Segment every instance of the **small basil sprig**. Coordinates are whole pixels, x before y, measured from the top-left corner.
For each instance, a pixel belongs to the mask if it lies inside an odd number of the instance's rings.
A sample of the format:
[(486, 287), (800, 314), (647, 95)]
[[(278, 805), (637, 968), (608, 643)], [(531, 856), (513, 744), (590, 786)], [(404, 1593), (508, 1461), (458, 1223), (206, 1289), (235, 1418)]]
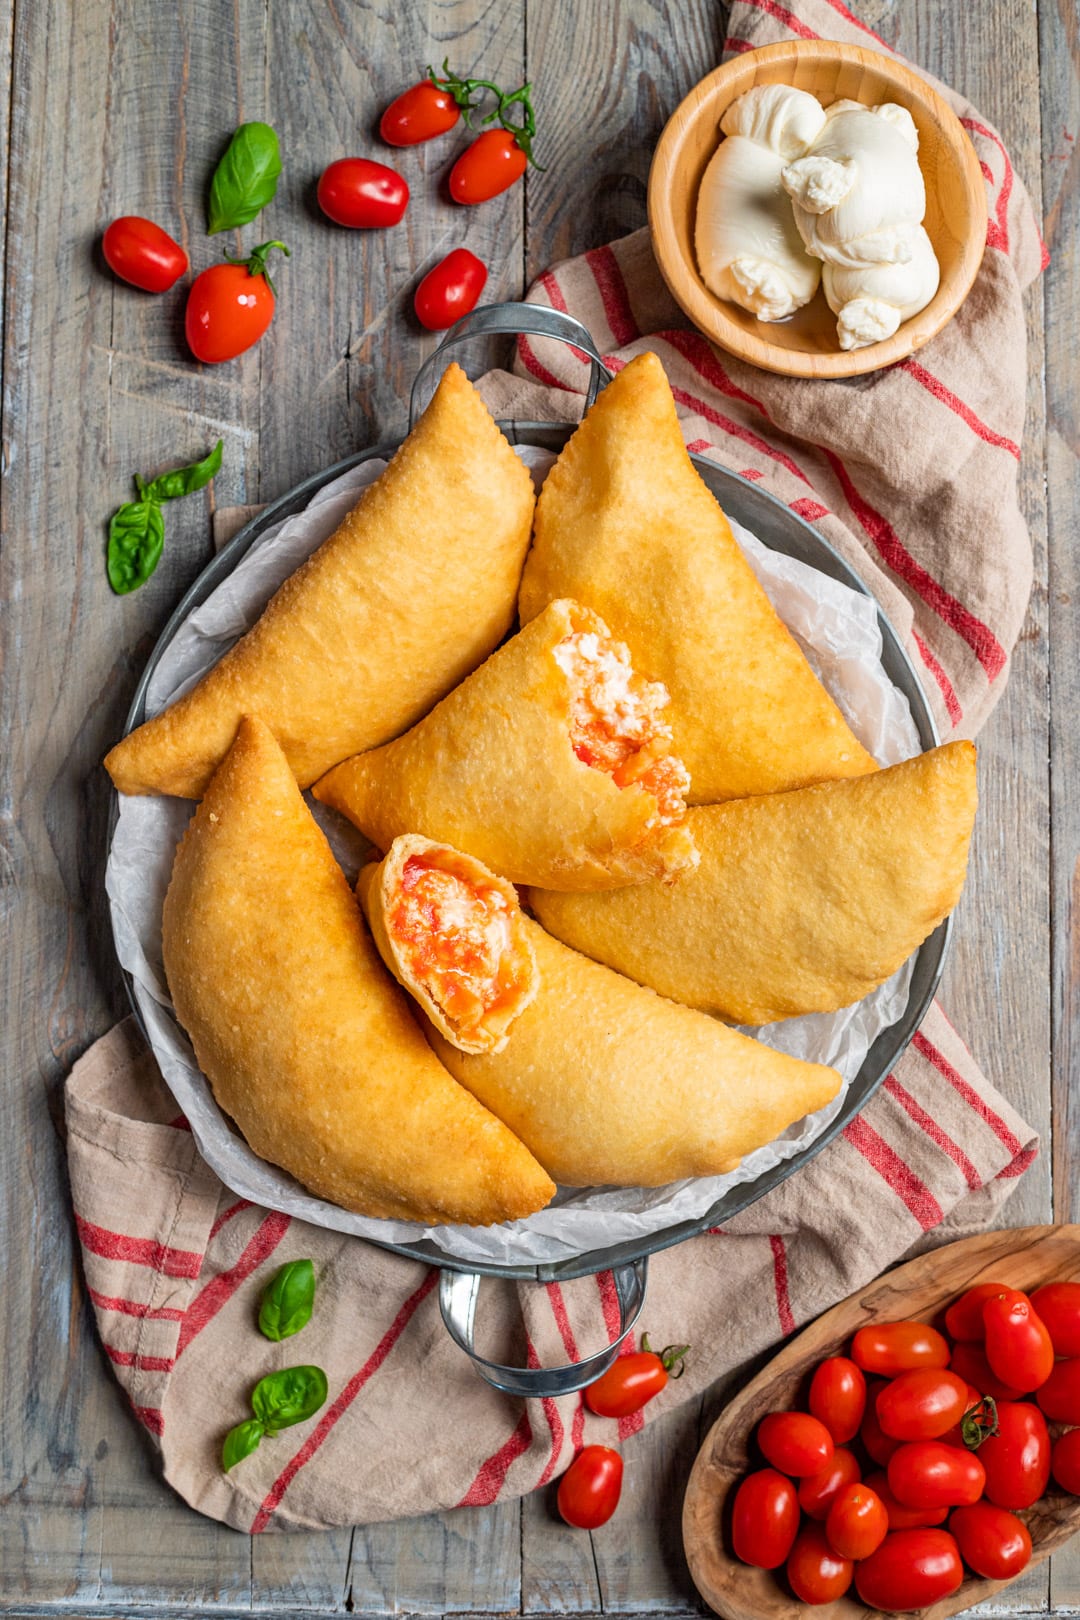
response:
[(208, 206), (208, 229), (211, 234), (249, 224), (274, 197), (282, 167), (278, 138), (273, 128), (265, 123), (256, 121), (243, 124), (237, 128), (213, 175)]
[(147, 483), (137, 474), (134, 479), (139, 499), (122, 505), (110, 520), (107, 557), (107, 569), (110, 585), (116, 594), (127, 594), (147, 582), (157, 566), (163, 549), (165, 530), (161, 504), (199, 490), (209, 483), (221, 466), (224, 441), (219, 440), (213, 450), (201, 461), (163, 474)]
[(226, 1472), (256, 1449), (264, 1436), (274, 1436), (283, 1429), (307, 1420), (319, 1410), (327, 1398), (328, 1385), (325, 1373), (317, 1366), (296, 1366), (267, 1375), (256, 1384), (251, 1396), (251, 1404), (254, 1417), (237, 1425), (226, 1434), (222, 1449), (222, 1465)]
[(295, 1334), (308, 1324), (312, 1314), (315, 1291), (314, 1265), (311, 1259), (302, 1259), (289, 1262), (281, 1267), (265, 1289), (261, 1301), (258, 1324), (264, 1336), (273, 1341), (279, 1341)]

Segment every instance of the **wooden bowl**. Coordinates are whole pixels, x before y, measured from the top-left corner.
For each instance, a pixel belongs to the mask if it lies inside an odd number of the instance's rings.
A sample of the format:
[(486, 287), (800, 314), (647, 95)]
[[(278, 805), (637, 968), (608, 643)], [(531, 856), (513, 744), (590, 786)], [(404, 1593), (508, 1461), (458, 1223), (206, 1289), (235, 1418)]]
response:
[[(984, 180), (972, 144), (955, 114), (935, 91), (907, 67), (876, 51), (822, 40), (794, 40), (747, 51), (708, 75), (683, 100), (665, 127), (653, 158), (648, 185), (648, 214), (657, 261), (667, 285), (682, 309), (704, 334), (732, 354), (766, 370), (802, 377), (839, 378), (862, 374), (895, 363), (919, 349), (950, 320), (971, 288), (985, 249), (987, 210)], [(694, 226), (698, 194), (704, 171), (721, 138), (720, 119), (730, 104), (754, 86), (778, 82), (813, 94), (826, 106), (841, 98), (873, 105), (893, 101), (910, 111), (919, 134), (919, 161), (928, 195), (925, 225), (939, 261), (941, 276), (938, 292), (924, 310), (907, 321), (887, 340), (845, 353), (838, 345), (835, 319), (820, 288), (813, 301), (785, 322), (767, 323), (710, 291), (700, 277), (694, 249)]]
[[(683, 1512), (683, 1539), (691, 1574), (705, 1601), (726, 1620), (868, 1620), (879, 1613), (861, 1604), (853, 1585), (846, 1596), (832, 1603), (810, 1608), (794, 1599), (781, 1571), (765, 1571), (740, 1563), (730, 1549), (730, 1499), (741, 1478), (761, 1464), (751, 1458), (750, 1441), (757, 1423), (767, 1412), (804, 1404), (810, 1375), (821, 1359), (842, 1352), (856, 1329), (869, 1323), (912, 1319), (931, 1320), (961, 1293), (977, 1282), (996, 1280), (1028, 1292), (1052, 1280), (1080, 1280), (1080, 1225), (1061, 1225), (989, 1232), (939, 1248), (897, 1268), (827, 1312), (783, 1349), (726, 1407), (701, 1446), (688, 1483)], [(1052, 1480), (1047, 1494), (1022, 1515), (1034, 1541), (1031, 1568), (1059, 1547), (1080, 1527), (1080, 1499), (1057, 1490)], [(955, 1594), (918, 1613), (924, 1620), (943, 1620), (1001, 1590), (1009, 1582), (987, 1580), (969, 1574)]]

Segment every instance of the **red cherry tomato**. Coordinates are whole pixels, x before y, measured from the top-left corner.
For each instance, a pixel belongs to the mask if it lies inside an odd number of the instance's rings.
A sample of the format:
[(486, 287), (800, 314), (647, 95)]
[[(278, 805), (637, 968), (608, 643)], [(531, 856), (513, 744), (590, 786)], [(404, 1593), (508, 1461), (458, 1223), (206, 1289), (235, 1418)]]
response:
[(1037, 1390), (1036, 1399), (1039, 1406), (1049, 1420), (1075, 1425), (1080, 1424), (1080, 1358), (1072, 1358), (1056, 1362), (1047, 1381)]
[(860, 1437), (863, 1445), (871, 1459), (884, 1469), (891, 1456), (898, 1448), (900, 1442), (886, 1435), (879, 1425), (876, 1409), (876, 1397), (886, 1386), (883, 1382), (875, 1380), (867, 1386), (867, 1405), (860, 1431)]
[(855, 1582), (859, 1596), (869, 1608), (890, 1611), (925, 1608), (956, 1591), (963, 1581), (963, 1567), (956, 1541), (948, 1532), (930, 1527), (890, 1533), (875, 1554), (857, 1566)]
[(1060, 1282), (1045, 1285), (1030, 1295), (1033, 1307), (1049, 1332), (1056, 1354), (1063, 1357), (1080, 1356), (1080, 1282)]
[(1034, 1391), (1046, 1381), (1054, 1366), (1054, 1350), (1049, 1334), (1026, 1296), (1014, 1294), (999, 1296), (986, 1302), (983, 1309), (986, 1355), (992, 1370), (1001, 1378), (1024, 1392)]
[(429, 330), (443, 330), (471, 311), (477, 303), (487, 278), (487, 270), (481, 261), (467, 249), (459, 248), (452, 251), (429, 271), (418, 285), (414, 298), (416, 314), (422, 325)]
[(852, 1346), (852, 1359), (865, 1371), (891, 1378), (904, 1371), (919, 1367), (946, 1367), (950, 1358), (949, 1346), (944, 1337), (928, 1324), (906, 1321), (864, 1327), (855, 1334)]
[(671, 1345), (658, 1354), (649, 1348), (647, 1335), (642, 1337), (642, 1350), (620, 1356), (599, 1379), (585, 1389), (585, 1402), (589, 1409), (600, 1416), (617, 1418), (636, 1413), (664, 1389), (671, 1376), (679, 1377), (683, 1368), (682, 1359), (688, 1349), (686, 1345)]
[(399, 223), (405, 213), (410, 194), (407, 182), (391, 167), (363, 158), (342, 158), (330, 164), (323, 172), (318, 183), (317, 198), (322, 211), (337, 224), (353, 228), (376, 228), (391, 227)]
[(450, 131), (459, 120), (461, 108), (452, 91), (437, 84), (428, 78), (410, 87), (391, 102), (382, 115), (379, 127), (381, 138), (392, 146), (410, 146), (426, 142)]
[(943, 1524), (948, 1515), (949, 1508), (923, 1509), (913, 1508), (899, 1502), (888, 1486), (887, 1475), (883, 1472), (876, 1472), (867, 1476), (866, 1483), (878, 1496), (886, 1510), (890, 1531)]
[(1000, 1401), (997, 1405), (998, 1433), (979, 1447), (978, 1456), (986, 1472), (985, 1495), (998, 1506), (1015, 1510), (1030, 1507), (1045, 1492), (1050, 1472), (1051, 1445), (1045, 1417), (1033, 1403)]
[(982, 1312), (985, 1304), (991, 1298), (1016, 1293), (1006, 1285), (991, 1281), (971, 1287), (953, 1303), (946, 1312), (944, 1321), (947, 1334), (955, 1341), (982, 1342), (985, 1332)]
[(104, 234), (102, 248), (108, 267), (121, 279), (145, 291), (157, 293), (169, 290), (188, 268), (188, 257), (179, 244), (154, 222), (138, 216), (124, 216), (110, 223)]
[(859, 1464), (853, 1453), (844, 1447), (836, 1447), (832, 1458), (820, 1472), (802, 1477), (799, 1481), (797, 1493), (800, 1507), (811, 1519), (822, 1521), (826, 1518), (833, 1499), (845, 1486), (858, 1482), (861, 1476)]
[(938, 1438), (962, 1418), (967, 1407), (968, 1393), (967, 1380), (946, 1369), (922, 1367), (908, 1370), (889, 1382), (877, 1397), (876, 1408), (879, 1423), (885, 1434), (900, 1440), (921, 1440)]
[(764, 1469), (747, 1476), (739, 1486), (733, 1506), (732, 1535), (735, 1554), (743, 1562), (760, 1568), (775, 1569), (785, 1562), (792, 1548), (799, 1525), (799, 1511), (795, 1489), (790, 1480), (772, 1469)]
[(560, 1479), (557, 1495), (557, 1503), (560, 1514), (569, 1525), (585, 1529), (595, 1529), (610, 1520), (618, 1504), (623, 1476), (623, 1460), (618, 1452), (605, 1446), (589, 1445), (580, 1452)]
[(453, 200), (459, 204), (474, 205), (490, 199), (506, 190), (520, 178), (527, 166), (527, 156), (510, 131), (503, 129), (491, 129), (480, 134), (457, 160), (450, 173), (449, 188)]
[(840, 1557), (830, 1548), (823, 1529), (819, 1524), (808, 1524), (800, 1530), (787, 1561), (787, 1578), (797, 1598), (810, 1606), (833, 1602), (848, 1590), (853, 1576), (853, 1565), (850, 1560)]
[(975, 1454), (932, 1440), (903, 1443), (890, 1459), (887, 1472), (889, 1487), (900, 1502), (919, 1508), (935, 1508), (965, 1505), (978, 1500), (983, 1493), (986, 1477), (983, 1464)]
[(1032, 1551), (1031, 1537), (1026, 1527), (1013, 1513), (987, 1502), (983, 1501), (955, 1509), (950, 1517), (948, 1529), (956, 1541), (965, 1564), (975, 1573), (985, 1578), (1010, 1581), (1028, 1565)]
[(256, 344), (270, 325), (275, 310), (275, 294), (266, 271), (266, 255), (271, 248), (279, 247), (288, 252), (281, 243), (273, 242), (257, 247), (245, 263), (221, 263), (201, 272), (190, 287), (185, 315), (185, 330), (188, 343), (196, 358), (207, 363), (218, 363), (234, 358)]
[(1023, 1392), (998, 1377), (991, 1368), (982, 1345), (971, 1342), (960, 1342), (953, 1347), (950, 1369), (966, 1380), (984, 1395), (988, 1395), (997, 1400), (1018, 1400)]
[(833, 1441), (824, 1425), (811, 1415), (798, 1412), (773, 1412), (762, 1419), (757, 1432), (758, 1444), (767, 1461), (783, 1474), (798, 1477), (819, 1473), (835, 1455)]
[(1061, 1488), (1071, 1494), (1080, 1496), (1080, 1427), (1069, 1431), (1060, 1437), (1054, 1445), (1052, 1453), (1052, 1472), (1055, 1480)]
[(862, 1370), (848, 1358), (836, 1356), (825, 1359), (815, 1370), (810, 1386), (808, 1403), (810, 1411), (828, 1430), (834, 1442), (840, 1444), (851, 1440), (858, 1432), (866, 1407), (866, 1382)]
[(889, 1529), (887, 1509), (875, 1492), (863, 1483), (847, 1486), (832, 1503), (825, 1525), (826, 1537), (832, 1549), (842, 1557), (857, 1561), (867, 1558), (879, 1547)]

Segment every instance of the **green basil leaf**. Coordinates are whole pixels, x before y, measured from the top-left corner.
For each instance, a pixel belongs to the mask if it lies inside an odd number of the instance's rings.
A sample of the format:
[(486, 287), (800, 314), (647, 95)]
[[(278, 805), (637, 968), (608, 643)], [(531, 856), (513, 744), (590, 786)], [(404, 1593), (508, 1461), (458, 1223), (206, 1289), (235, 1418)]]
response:
[(326, 1401), (328, 1390), (327, 1378), (322, 1369), (315, 1366), (296, 1366), (270, 1374), (259, 1381), (252, 1393), (251, 1402), (253, 1412), (270, 1435), (310, 1418)]
[(202, 461), (164, 473), (153, 480), (145, 489), (145, 496), (151, 500), (165, 502), (196, 492), (206, 486), (220, 469), (222, 463), (223, 441), (219, 439), (212, 451)]
[(211, 184), (208, 212), (209, 234), (246, 225), (273, 199), (282, 168), (278, 139), (273, 127), (261, 122), (249, 122), (238, 127), (215, 171)]
[(263, 1293), (260, 1309), (258, 1325), (264, 1336), (273, 1341), (280, 1341), (300, 1331), (311, 1319), (315, 1290), (314, 1263), (309, 1259), (300, 1259), (288, 1263), (280, 1268)]
[(258, 1446), (265, 1432), (264, 1424), (257, 1419), (249, 1419), (237, 1425), (226, 1435), (222, 1449), (222, 1466), (226, 1472), (253, 1452)]
[(153, 573), (160, 559), (164, 541), (164, 520), (160, 505), (145, 492), (142, 499), (122, 505), (110, 520), (107, 556), (107, 570), (110, 584), (116, 594), (127, 594), (145, 583)]

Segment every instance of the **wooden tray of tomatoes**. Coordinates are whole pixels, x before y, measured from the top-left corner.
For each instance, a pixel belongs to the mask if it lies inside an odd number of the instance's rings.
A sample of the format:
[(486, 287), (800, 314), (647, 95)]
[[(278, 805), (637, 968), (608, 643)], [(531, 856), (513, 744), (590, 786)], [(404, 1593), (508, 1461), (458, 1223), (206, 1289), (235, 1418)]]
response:
[(998, 1592), (1023, 1569), (1046, 1558), (1080, 1527), (1080, 1225), (992, 1232), (945, 1246), (900, 1266), (830, 1310), (790, 1343), (730, 1402), (708, 1434), (694, 1465), (684, 1502), (683, 1535), (690, 1570), (702, 1596), (725, 1620), (766, 1620), (812, 1613), (843, 1620), (880, 1613), (911, 1612), (941, 1620)]

